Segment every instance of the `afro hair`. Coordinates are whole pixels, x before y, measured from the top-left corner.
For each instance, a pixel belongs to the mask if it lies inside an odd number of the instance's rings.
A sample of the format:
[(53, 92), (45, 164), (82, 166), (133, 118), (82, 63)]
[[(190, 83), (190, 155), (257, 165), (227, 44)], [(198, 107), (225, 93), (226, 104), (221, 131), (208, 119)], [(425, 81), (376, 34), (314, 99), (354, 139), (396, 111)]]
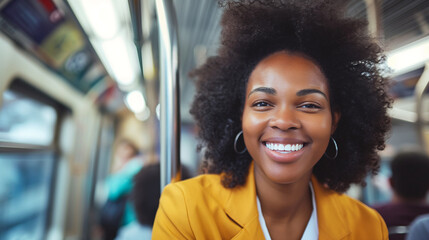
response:
[(342, 115), (333, 137), (337, 141), (339, 150), (337, 158), (330, 159), (323, 155), (312, 171), (319, 181), (337, 192), (345, 192), (352, 183), (362, 183), (367, 173), (377, 173), (379, 166), (379, 158), (377, 151), (384, 149), (385, 136), (390, 127), (390, 119), (387, 115), (387, 109), (391, 104), (391, 100), (387, 93), (387, 81), (383, 74), (381, 66), (385, 59), (380, 46), (368, 34), (365, 21), (345, 17), (333, 1), (249, 1), (229, 1), (223, 2), (224, 11), (222, 19), (221, 45), (216, 55), (210, 58), (190, 75), (196, 79), (197, 90), (191, 110), (199, 128), (200, 148), (204, 149), (205, 165), (209, 173), (224, 173), (222, 182), (225, 187), (232, 188), (244, 184), (252, 158), (248, 153), (239, 154), (234, 151), (234, 138), (241, 129), (242, 124), (241, 120), (247, 81), (255, 66), (268, 55), (281, 51), (303, 54), (318, 64), (328, 80), (332, 109)]

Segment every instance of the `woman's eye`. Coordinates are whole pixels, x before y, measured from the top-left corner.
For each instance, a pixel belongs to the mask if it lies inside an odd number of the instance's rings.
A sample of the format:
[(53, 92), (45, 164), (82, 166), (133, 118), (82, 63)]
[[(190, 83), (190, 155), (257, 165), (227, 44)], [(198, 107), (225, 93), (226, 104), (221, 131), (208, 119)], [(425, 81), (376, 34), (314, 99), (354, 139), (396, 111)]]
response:
[(306, 111), (316, 112), (317, 111), (321, 109), (321, 106), (320, 106), (316, 104), (309, 103), (307, 104), (303, 104), (299, 106), (301, 108), (305, 110)]
[(262, 101), (258, 101), (260, 102), (256, 102), (251, 106), (256, 107), (267, 107), (271, 106), (268, 102)]
[(320, 107), (314, 104), (305, 104), (300, 107), (307, 108), (320, 108)]

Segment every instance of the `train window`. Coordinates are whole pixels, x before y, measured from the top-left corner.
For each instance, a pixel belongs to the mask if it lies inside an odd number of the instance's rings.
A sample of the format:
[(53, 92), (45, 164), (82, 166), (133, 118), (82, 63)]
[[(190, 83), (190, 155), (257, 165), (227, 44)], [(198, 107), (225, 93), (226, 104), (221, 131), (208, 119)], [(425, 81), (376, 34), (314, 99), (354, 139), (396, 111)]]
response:
[(2, 93), (2, 99), (0, 107), (0, 234), (0, 240), (11, 239), (29, 239), (40, 240), (46, 238), (46, 232), (50, 222), (52, 200), (57, 164), (59, 157), (58, 153), (59, 125), (63, 115), (69, 112), (66, 108), (38, 90), (30, 86), (21, 80), (15, 79), (7, 90)]
[(2, 105), (0, 109), (0, 141), (5, 142), (21, 143), (47, 146), (51, 144), (53, 139), (57, 117), (57, 114), (53, 106), (44, 104), (17, 92), (10, 90), (8, 90), (3, 93)]
[(31, 151), (30, 152), (14, 153), (7, 152), (5, 153), (0, 153), (0, 213), (0, 239), (43, 239), (44, 237), (46, 224), (49, 216), (49, 197), (54, 174), (55, 157), (52, 151)]

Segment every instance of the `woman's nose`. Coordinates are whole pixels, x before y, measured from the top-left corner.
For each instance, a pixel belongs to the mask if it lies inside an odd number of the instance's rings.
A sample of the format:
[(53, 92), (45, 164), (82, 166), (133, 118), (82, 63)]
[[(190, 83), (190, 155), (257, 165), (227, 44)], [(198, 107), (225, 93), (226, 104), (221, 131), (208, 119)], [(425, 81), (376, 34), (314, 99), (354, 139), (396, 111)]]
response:
[(279, 110), (273, 112), (273, 115), (270, 121), (270, 127), (275, 128), (282, 130), (284, 130), (297, 129), (301, 127), (301, 123), (298, 116), (298, 112), (294, 108), (290, 107), (284, 107), (282, 108), (277, 109)]

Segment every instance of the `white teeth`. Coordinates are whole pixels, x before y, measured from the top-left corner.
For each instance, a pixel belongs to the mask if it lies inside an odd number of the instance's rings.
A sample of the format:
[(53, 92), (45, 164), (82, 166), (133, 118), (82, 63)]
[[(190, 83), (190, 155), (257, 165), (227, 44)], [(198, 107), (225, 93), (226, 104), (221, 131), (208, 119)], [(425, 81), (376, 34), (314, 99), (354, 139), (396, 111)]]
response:
[(267, 148), (271, 150), (278, 151), (297, 151), (303, 148), (303, 144), (280, 144), (268, 143), (267, 141), (266, 146)]

